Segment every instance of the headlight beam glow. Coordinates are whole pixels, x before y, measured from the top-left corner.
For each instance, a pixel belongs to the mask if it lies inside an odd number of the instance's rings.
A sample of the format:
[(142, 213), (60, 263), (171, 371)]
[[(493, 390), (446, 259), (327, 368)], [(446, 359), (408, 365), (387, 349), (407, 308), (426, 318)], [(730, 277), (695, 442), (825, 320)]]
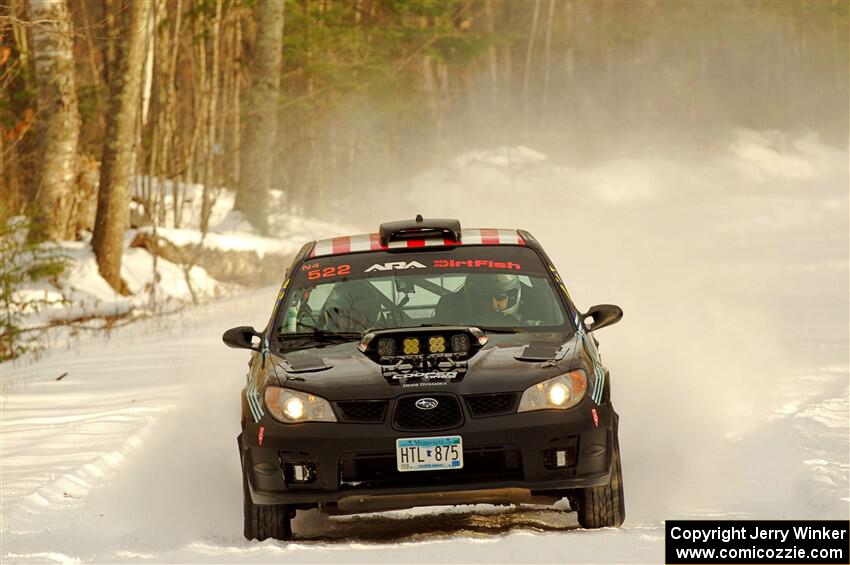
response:
[(522, 412), (538, 410), (557, 409), (562, 410), (570, 408), (579, 404), (585, 395), (587, 387), (587, 380), (584, 370), (578, 369), (569, 372), (532, 385), (524, 391), (516, 412)]

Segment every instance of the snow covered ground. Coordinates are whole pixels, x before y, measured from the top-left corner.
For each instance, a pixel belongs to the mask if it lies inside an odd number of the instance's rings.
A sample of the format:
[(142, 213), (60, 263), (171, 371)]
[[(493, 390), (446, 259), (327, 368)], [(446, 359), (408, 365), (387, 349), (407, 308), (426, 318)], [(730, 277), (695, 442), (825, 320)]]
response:
[[(441, 508), (330, 518), (311, 512), (298, 515), (294, 542), (246, 542), (241, 535), (241, 496), (237, 452), (238, 402), (247, 356), (220, 344), (221, 331), (237, 324), (262, 325), (276, 296), (273, 288), (210, 300), (207, 304), (80, 341), (73, 349), (56, 349), (38, 359), (2, 365), (0, 436), (2, 562), (489, 562), (662, 562), (664, 519), (688, 517), (843, 518), (850, 516), (848, 317), (848, 198), (848, 154), (809, 137), (793, 138), (774, 132), (740, 132), (722, 152), (696, 159), (641, 156), (575, 168), (523, 147), (471, 152), (412, 180), (410, 191), (353, 212), (367, 231), (382, 219), (414, 216), (459, 216), (465, 225), (530, 228), (551, 254), (580, 308), (607, 301), (623, 305), (624, 321), (600, 332), (601, 350), (612, 372), (615, 404), (620, 413), (627, 519), (624, 528), (582, 532), (568, 509), (471, 507)], [(460, 211), (446, 205), (465, 193)]]
[[(221, 297), (240, 291), (240, 286), (219, 282), (199, 265), (187, 266), (176, 264), (160, 256), (154, 265), (154, 258), (146, 249), (130, 247), (139, 232), (153, 232), (151, 225), (127, 231), (124, 240), (125, 249), (122, 257), (121, 276), (127, 285), (128, 295), (119, 294), (100, 276), (88, 234), (83, 241), (61, 241), (53, 252), (67, 259), (68, 266), (56, 282), (44, 280), (25, 283), (15, 291), (19, 302), (32, 301), (22, 312), (19, 326), (23, 328), (48, 328), (23, 334), (28, 350), (71, 346), (77, 333), (74, 327), (63, 326), (60, 322), (95, 320), (86, 327), (102, 327), (97, 318), (156, 314), (173, 311), (192, 303)], [(221, 191), (217, 196), (210, 218), (210, 230), (204, 235), (199, 228), (200, 205), (203, 189), (201, 185), (183, 186), (184, 198), (181, 227), (174, 227), (173, 214), (166, 215), (166, 222), (157, 228), (157, 235), (180, 247), (189, 246), (211, 250), (255, 253), (260, 258), (270, 255), (285, 265), (307, 240), (336, 235), (341, 225), (296, 217), (284, 211), (283, 197), (279, 191), (272, 191), (270, 226), (275, 237), (261, 237), (233, 210), (234, 194), (228, 191)], [(172, 185), (168, 181), (162, 188), (167, 192), (166, 205), (173, 206)]]

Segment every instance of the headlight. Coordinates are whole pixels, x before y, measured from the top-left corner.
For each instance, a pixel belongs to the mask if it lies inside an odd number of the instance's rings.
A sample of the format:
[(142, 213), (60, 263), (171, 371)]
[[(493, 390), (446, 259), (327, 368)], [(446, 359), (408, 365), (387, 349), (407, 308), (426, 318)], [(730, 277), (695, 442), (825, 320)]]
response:
[(329, 402), (323, 398), (310, 394), (274, 386), (268, 386), (265, 392), (265, 404), (272, 416), (283, 423), (295, 423), (312, 421), (325, 422), (333, 422), (337, 421)]
[(587, 379), (583, 370), (575, 370), (570, 372), (547, 380), (532, 386), (524, 391), (517, 410), (521, 412), (548, 409), (568, 409), (578, 404), (584, 397), (587, 386)]

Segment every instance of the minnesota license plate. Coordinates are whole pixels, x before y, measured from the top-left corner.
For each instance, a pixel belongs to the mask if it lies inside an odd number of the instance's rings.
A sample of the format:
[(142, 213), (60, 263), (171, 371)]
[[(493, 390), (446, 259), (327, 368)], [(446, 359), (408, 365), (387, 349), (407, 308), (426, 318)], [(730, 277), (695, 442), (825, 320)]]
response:
[(459, 469), (463, 467), (463, 452), (461, 436), (444, 436), (440, 437), (402, 438), (396, 440), (397, 469), (402, 472), (411, 471), (421, 471), (451, 469)]

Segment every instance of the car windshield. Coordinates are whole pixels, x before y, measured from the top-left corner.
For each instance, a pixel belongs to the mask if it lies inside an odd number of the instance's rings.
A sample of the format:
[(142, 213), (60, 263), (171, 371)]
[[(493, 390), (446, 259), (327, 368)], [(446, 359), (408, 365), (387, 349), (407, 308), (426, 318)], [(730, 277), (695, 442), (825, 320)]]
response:
[(490, 331), (568, 331), (564, 307), (540, 258), (531, 249), (509, 246), (480, 246), (403, 254), (380, 252), (327, 257), (305, 262), (289, 283), (284, 302), (279, 309), (276, 326), (281, 338), (310, 334), (356, 335), (375, 329), (439, 325), (477, 326)]

